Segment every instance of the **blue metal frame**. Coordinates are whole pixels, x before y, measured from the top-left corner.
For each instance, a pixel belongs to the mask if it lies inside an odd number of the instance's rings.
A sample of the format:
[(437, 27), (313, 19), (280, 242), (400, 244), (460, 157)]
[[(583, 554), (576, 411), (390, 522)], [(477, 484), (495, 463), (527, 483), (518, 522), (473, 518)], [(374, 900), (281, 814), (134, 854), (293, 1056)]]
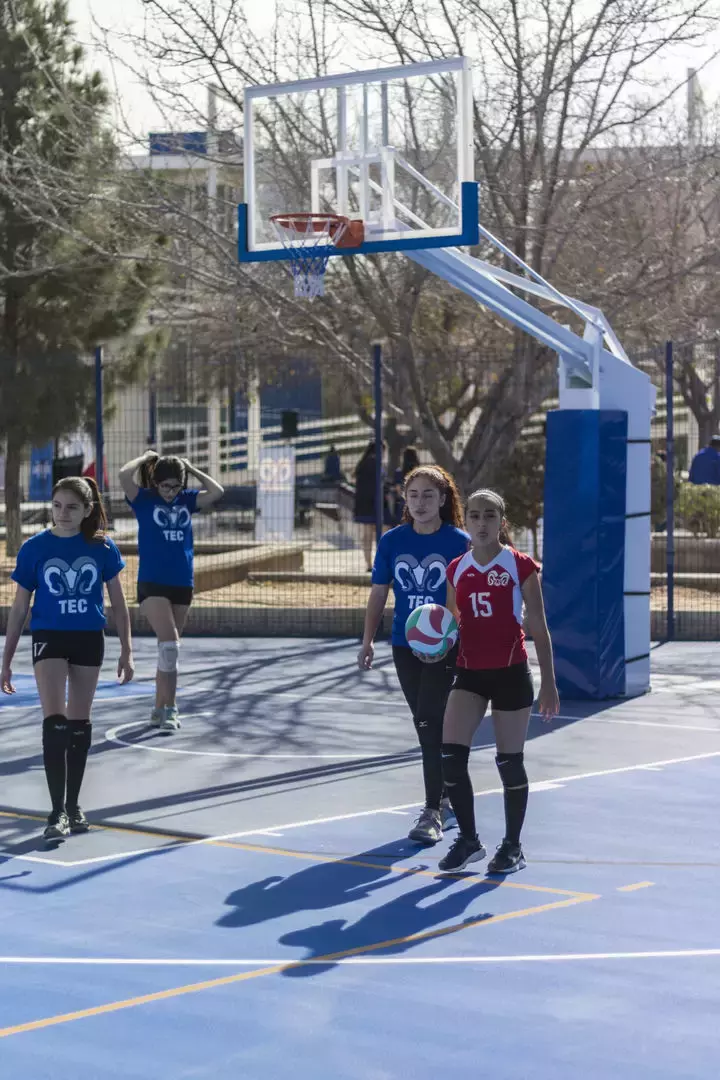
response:
[[(405, 240), (386, 240), (368, 241), (356, 247), (340, 248), (333, 246), (313, 248), (318, 256), (351, 256), (432, 248), (475, 246), (479, 244), (479, 185), (475, 182), (463, 182), (461, 186), (461, 233), (450, 235), (419, 237), (412, 237)], [(285, 261), (289, 258), (288, 251), (284, 247), (255, 251), (248, 250), (248, 233), (247, 204), (238, 204), (238, 261), (243, 262)]]

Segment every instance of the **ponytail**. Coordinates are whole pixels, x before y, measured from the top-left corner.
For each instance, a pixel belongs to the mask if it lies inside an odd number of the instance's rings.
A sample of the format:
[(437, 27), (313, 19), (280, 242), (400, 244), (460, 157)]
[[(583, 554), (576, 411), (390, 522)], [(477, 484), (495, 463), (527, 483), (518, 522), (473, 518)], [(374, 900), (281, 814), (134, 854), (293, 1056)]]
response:
[(52, 497), (60, 490), (68, 490), (77, 496), (83, 503), (86, 509), (91, 508), (90, 514), (84, 518), (81, 524), (81, 532), (84, 539), (88, 542), (102, 541), (105, 537), (108, 523), (102, 497), (95, 479), (88, 477), (67, 477), (60, 480), (53, 488)]

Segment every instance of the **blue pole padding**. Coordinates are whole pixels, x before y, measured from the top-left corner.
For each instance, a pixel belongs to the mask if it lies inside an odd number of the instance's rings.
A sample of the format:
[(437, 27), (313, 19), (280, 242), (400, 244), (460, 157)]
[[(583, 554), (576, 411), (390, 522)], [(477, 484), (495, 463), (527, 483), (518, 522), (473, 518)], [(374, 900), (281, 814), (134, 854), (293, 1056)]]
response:
[(376, 541), (378, 545), (382, 536), (384, 513), (383, 482), (383, 437), (382, 414), (383, 405), (382, 398), (382, 345), (374, 342), (373, 347), (374, 393), (375, 427), (376, 470), (375, 479), (375, 505)]
[(627, 449), (627, 413), (619, 411), (565, 409), (548, 412), (545, 486), (542, 582), (549, 628), (552, 638), (558, 688), (563, 699), (605, 699), (625, 694), (625, 549)]
[(104, 407), (103, 400), (103, 348), (99, 345), (95, 351), (95, 465), (96, 481), (100, 492), (104, 492), (104, 430), (103, 411)]

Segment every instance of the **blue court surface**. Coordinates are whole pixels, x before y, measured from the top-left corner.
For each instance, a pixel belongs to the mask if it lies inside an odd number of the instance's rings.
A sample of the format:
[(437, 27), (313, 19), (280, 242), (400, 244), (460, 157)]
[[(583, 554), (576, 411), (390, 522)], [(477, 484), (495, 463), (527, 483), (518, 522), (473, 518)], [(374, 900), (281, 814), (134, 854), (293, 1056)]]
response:
[[(507, 880), (485, 877), (482, 863), (458, 877), (438, 876), (437, 863), (455, 834), (427, 850), (405, 839), (421, 796), (420, 766), (412, 729), (386, 645), (379, 645), (375, 671), (357, 673), (354, 642), (187, 639), (182, 654), (181, 732), (168, 736), (149, 730), (154, 646), (139, 640), (137, 683), (121, 689), (113, 682), (113, 640), (98, 699), (83, 804), (95, 828), (50, 849), (38, 838), (47, 812), (37, 704), (24, 640), (18, 654), (18, 696), (1, 700), (0, 897), (0, 1076), (13, 1079), (276, 1080), (431, 1080), (451, 1066), (462, 1076), (599, 1080), (716, 1078), (720, 979), (717, 897), (720, 880), (720, 767), (719, 646), (686, 644), (654, 648), (654, 692), (633, 702), (565, 703), (561, 718), (548, 726), (533, 718), (526, 757), (533, 783), (524, 840), (529, 867)], [(489, 728), (482, 726), (471, 758), (480, 834), (491, 851), (503, 835), (502, 801)]]

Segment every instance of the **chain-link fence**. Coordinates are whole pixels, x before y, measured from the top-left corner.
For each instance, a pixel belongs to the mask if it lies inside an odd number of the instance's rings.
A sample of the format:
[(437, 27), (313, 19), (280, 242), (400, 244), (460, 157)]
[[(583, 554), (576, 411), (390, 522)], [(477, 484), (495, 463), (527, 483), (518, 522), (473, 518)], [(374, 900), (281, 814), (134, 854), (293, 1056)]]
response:
[[(297, 363), (265, 386), (258, 381), (251, 394), (205, 392), (201, 372), (193, 368), (186, 378), (146, 378), (113, 394), (104, 421), (105, 489), (113, 534), (127, 561), (126, 594), (134, 606), (137, 568), (137, 523), (118, 482), (120, 466), (149, 448), (186, 458), (222, 483), (226, 492), (217, 505), (194, 516), (196, 592), (188, 631), (212, 634), (353, 634), (361, 632), (375, 531), (371, 520), (357, 520), (356, 469), (373, 437), (372, 427), (345, 403), (341, 388), (308, 364)], [(720, 454), (710, 443), (719, 426), (720, 346), (716, 338), (654, 348), (633, 357), (633, 362), (651, 375), (658, 392), (652, 435), (652, 637), (720, 638)], [(549, 399), (541, 412), (530, 418), (500, 487), (508, 503), (516, 546), (542, 559), (542, 499), (545, 411), (557, 404)], [(54, 477), (95, 471), (95, 439), (81, 432), (31, 449), (21, 469), (22, 532), (27, 537), (49, 522), (49, 493)], [(402, 447), (396, 441), (394, 459), (386, 462), (384, 524), (397, 523), (401, 510)], [(0, 543), (0, 609), (7, 608), (13, 595), (9, 575), (14, 563)], [(421, 460), (431, 460), (424, 448), (413, 442)], [(5, 532), (4, 509), (0, 506), (0, 542)]]

